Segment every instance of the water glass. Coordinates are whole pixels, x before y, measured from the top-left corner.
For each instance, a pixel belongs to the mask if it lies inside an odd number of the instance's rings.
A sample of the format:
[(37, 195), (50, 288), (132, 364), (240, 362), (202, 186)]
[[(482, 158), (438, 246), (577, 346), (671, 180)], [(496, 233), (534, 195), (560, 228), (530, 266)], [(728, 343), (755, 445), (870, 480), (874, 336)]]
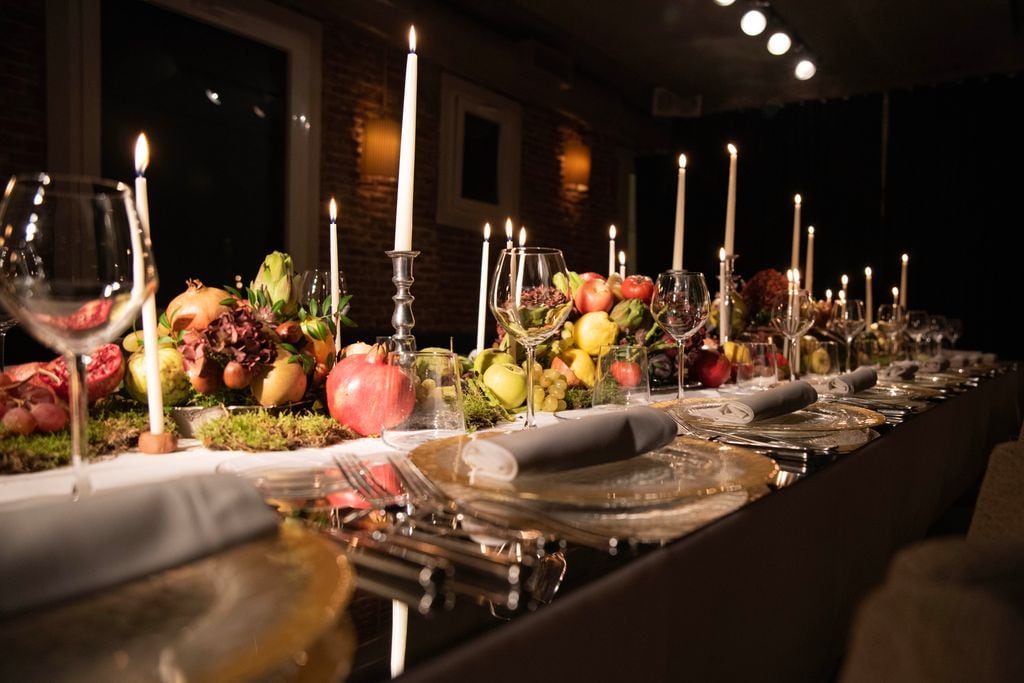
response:
[(759, 342), (748, 342), (743, 345), (743, 350), (740, 355), (741, 360), (737, 363), (737, 385), (741, 391), (766, 391), (778, 383), (777, 349), (773, 343)]
[(460, 365), (456, 354), (450, 352), (410, 351), (397, 351), (389, 354), (388, 363), (393, 369), (386, 377), (385, 395), (392, 413), (384, 423), (382, 438), (385, 443), (401, 450), (410, 450), (427, 441), (464, 434), (465, 424), (461, 385)]
[(642, 405), (650, 402), (650, 388), (647, 349), (641, 345), (622, 345), (618, 346), (603, 346), (600, 352), (593, 395), (593, 405), (617, 404), (625, 406)]
[(819, 341), (806, 357), (805, 364), (806, 370), (813, 384), (817, 381), (830, 379), (839, 374), (840, 370), (838, 347), (838, 343), (834, 341)]

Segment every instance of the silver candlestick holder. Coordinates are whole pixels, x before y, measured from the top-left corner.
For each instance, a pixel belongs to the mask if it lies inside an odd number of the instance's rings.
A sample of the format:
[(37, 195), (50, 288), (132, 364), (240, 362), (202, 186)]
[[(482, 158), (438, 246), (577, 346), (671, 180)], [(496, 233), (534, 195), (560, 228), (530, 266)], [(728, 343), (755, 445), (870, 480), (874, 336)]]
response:
[(413, 261), (421, 253), (417, 251), (396, 251), (385, 252), (392, 261), (393, 271), (392, 281), (396, 288), (396, 293), (392, 298), (395, 303), (394, 311), (392, 317), (392, 325), (395, 332), (392, 336), (392, 351), (416, 351), (416, 341), (411, 331), (415, 324), (415, 320), (412, 309), (414, 298), (409, 291), (414, 281), (413, 272)]
[(735, 259), (739, 256), (729, 254), (725, 256), (723, 273), (720, 277), (720, 292), (719, 331), (719, 341), (721, 345), (730, 340), (731, 335), (731, 325), (734, 308), (735, 279), (734, 272)]

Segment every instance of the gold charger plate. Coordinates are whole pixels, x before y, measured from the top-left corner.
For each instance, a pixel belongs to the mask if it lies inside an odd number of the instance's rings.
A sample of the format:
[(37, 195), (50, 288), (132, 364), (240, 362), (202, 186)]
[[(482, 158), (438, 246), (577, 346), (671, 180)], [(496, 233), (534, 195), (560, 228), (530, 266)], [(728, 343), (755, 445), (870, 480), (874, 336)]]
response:
[(714, 408), (730, 401), (735, 401), (736, 397), (715, 397), (683, 399), (659, 406), (688, 423), (698, 427), (735, 432), (746, 432), (783, 437), (801, 435), (812, 436), (817, 433), (850, 430), (871, 429), (885, 424), (885, 417), (876, 411), (847, 404), (819, 401), (803, 409), (779, 416), (742, 425), (726, 424), (700, 416), (692, 411)]
[(488, 498), (499, 500), (528, 501), (566, 507), (589, 508), (628, 508), (764, 486), (774, 478), (779, 466), (771, 459), (742, 448), (681, 437), (661, 449), (635, 457), (583, 468), (533, 474), (526, 472), (509, 482), (469, 478), (470, 470), (461, 457), (462, 449), (473, 440), (498, 436), (493, 432), (451, 438), (427, 443), (412, 451), (410, 457), (423, 473), (456, 500)]
[[(923, 400), (940, 397), (944, 394), (940, 389), (899, 381), (891, 382), (885, 381), (865, 390), (852, 395), (856, 398), (859, 398), (898, 405), (900, 401), (908, 401)], [(832, 397), (841, 400), (843, 396), (837, 395)]]
[(311, 667), (335, 670), (348, 668), (354, 655), (354, 636), (344, 637), (348, 647), (331, 647), (331, 658), (348, 657), (349, 661), (311, 662), (313, 653), (324, 653), (320, 638), (339, 638), (332, 628), (354, 591), (355, 575), (347, 561), (324, 540), (298, 526), (284, 524), (277, 536), (245, 543), (212, 556), (111, 589), (48, 608), (36, 610), (0, 623), (0, 639), (9, 655), (0, 659), (0, 680), (93, 681), (244, 681), (271, 676), (283, 681), (301, 674), (295, 661), (305, 660)]

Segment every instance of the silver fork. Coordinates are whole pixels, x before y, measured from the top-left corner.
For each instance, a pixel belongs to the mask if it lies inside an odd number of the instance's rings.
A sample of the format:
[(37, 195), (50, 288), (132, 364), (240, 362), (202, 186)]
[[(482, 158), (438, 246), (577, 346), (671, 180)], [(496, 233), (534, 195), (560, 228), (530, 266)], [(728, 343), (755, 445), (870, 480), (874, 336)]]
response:
[[(507, 501), (483, 500), (470, 500), (454, 501), (406, 458), (389, 456), (390, 461), (403, 485), (412, 497), (413, 505), (422, 504), (439, 509), (460, 518), (467, 518), (473, 523), (484, 526), (482, 533), (488, 533), (487, 529), (497, 530), (506, 536), (513, 531), (508, 523), (510, 519), (523, 520), (535, 525), (541, 537), (548, 534), (573, 543), (607, 551), (613, 554), (617, 552), (619, 542), (617, 538), (605, 536), (574, 525), (531, 506), (518, 504)], [(520, 532), (529, 534), (531, 530), (524, 530)]]

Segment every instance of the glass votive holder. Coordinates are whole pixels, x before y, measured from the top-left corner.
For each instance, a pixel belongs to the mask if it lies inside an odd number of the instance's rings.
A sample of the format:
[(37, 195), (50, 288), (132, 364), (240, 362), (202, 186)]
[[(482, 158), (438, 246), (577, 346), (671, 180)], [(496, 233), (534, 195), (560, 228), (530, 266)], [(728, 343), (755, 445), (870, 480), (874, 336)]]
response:
[(402, 450), (410, 450), (421, 444), (431, 440), (464, 434), (466, 430), (462, 397), (460, 364), (457, 355), (451, 352), (409, 351), (395, 351), (388, 354), (389, 371), (385, 379), (385, 396), (392, 414), (386, 422), (381, 434), (383, 441), (390, 446)]
[(803, 368), (811, 381), (830, 379), (840, 373), (838, 342), (832, 341), (819, 341), (807, 356)]
[(603, 346), (600, 351), (593, 394), (593, 406), (608, 405), (606, 404), (629, 406), (646, 404), (650, 402), (650, 388), (647, 349), (640, 345), (621, 345), (619, 346)]
[(762, 391), (770, 389), (778, 382), (777, 350), (775, 344), (768, 342), (745, 342), (746, 353), (742, 354), (745, 359), (737, 364), (737, 386), (742, 391)]
[[(329, 310), (331, 302), (331, 282), (329, 269), (310, 269), (303, 272), (301, 279), (300, 304), (308, 310), (312, 310), (310, 304), (315, 301), (319, 314), (324, 314)], [(339, 271), (339, 295), (343, 297), (346, 293), (346, 285), (343, 272)], [(341, 311), (342, 315), (347, 313), (348, 306), (344, 306)]]

